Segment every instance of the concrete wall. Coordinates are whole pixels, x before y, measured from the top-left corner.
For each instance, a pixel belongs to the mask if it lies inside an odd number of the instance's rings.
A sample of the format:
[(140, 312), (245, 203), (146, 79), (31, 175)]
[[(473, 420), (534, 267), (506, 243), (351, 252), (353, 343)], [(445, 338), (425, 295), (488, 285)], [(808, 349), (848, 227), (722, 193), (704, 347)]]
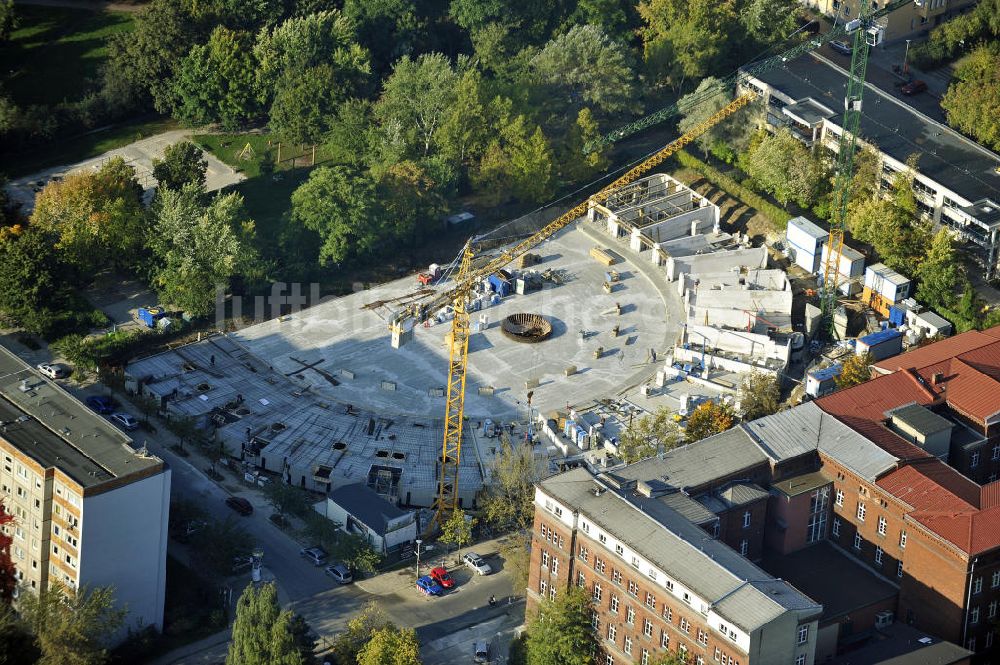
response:
[(166, 471), (108, 492), (84, 498), (80, 532), (80, 586), (114, 586), (116, 606), (128, 608), (125, 624), (116, 636), (116, 640), (124, 639), (128, 629), (151, 625), (160, 631), (163, 627), (171, 470)]
[(674, 281), (680, 273), (696, 275), (703, 272), (708, 273), (722, 273), (738, 271), (742, 267), (752, 270), (758, 268), (767, 268), (767, 250), (763, 247), (723, 251), (701, 255), (685, 257), (671, 257), (667, 264), (667, 280)]

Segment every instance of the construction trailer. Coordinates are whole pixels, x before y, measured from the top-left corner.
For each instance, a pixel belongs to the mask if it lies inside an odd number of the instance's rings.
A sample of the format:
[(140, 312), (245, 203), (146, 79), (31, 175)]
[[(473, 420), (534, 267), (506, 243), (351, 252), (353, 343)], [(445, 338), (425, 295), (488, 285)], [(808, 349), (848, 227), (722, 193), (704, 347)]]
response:
[[(861, 252), (844, 244), (842, 248), (838, 270), (838, 289), (841, 294), (848, 296), (856, 296), (862, 289), (861, 281), (864, 273), (866, 258)], [(828, 246), (824, 244), (822, 248), (822, 263), (826, 264), (828, 252)]]
[(910, 296), (911, 286), (911, 280), (881, 263), (866, 267), (862, 297), (863, 302), (882, 315), (888, 317), (891, 306), (900, 302)]
[(788, 221), (786, 229), (786, 240), (789, 258), (797, 265), (814, 275), (820, 270), (822, 251), (828, 232), (804, 217), (800, 216)]
[(894, 329), (887, 329), (858, 338), (856, 344), (856, 354), (860, 356), (866, 353), (870, 353), (874, 361), (879, 361), (898, 354), (902, 352), (903, 333)]
[(833, 392), (836, 388), (836, 379), (841, 373), (842, 369), (842, 365), (838, 363), (824, 368), (810, 371), (807, 375), (806, 382), (805, 393), (813, 398), (817, 398)]

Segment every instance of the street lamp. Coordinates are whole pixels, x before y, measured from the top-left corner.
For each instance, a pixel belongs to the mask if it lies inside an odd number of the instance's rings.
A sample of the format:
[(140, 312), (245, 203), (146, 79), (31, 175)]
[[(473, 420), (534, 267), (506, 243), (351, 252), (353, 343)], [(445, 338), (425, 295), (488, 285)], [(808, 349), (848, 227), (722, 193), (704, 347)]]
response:
[(415, 539), (416, 549), (416, 576), (418, 580), (420, 576), (420, 560), (422, 539)]
[(908, 67), (907, 60), (909, 46), (911, 41), (910, 39), (906, 39), (906, 46), (904, 51), (904, 55), (902, 71), (905, 75), (908, 71)]

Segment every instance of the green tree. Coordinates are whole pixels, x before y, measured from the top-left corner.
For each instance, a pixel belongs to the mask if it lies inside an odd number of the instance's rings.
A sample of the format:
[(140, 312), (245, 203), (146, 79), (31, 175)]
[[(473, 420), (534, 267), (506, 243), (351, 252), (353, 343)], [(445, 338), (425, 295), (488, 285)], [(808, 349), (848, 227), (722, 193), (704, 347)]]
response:
[(467, 164), (481, 156), (491, 132), (486, 106), (482, 98), (482, 76), (475, 68), (467, 68), (456, 83), (454, 103), (449, 107), (442, 121), (438, 138), (442, 154), (459, 164)]
[(951, 235), (947, 229), (941, 228), (935, 236), (927, 254), (916, 273), (918, 279), (917, 298), (933, 308), (951, 308), (957, 300), (956, 291), (963, 278), (962, 264), (954, 249)]
[(552, 26), (559, 25), (565, 16), (563, 3), (543, 2), (510, 2), (506, 0), (451, 0), (449, 13), (455, 23), (473, 35), (489, 26), (499, 24), (511, 29), (518, 47), (527, 43), (538, 43), (546, 38)]
[(309, 499), (304, 490), (289, 484), (280, 479), (266, 484), (264, 488), (265, 497), (279, 515), (284, 518), (289, 515), (302, 516), (310, 509)]
[(346, 260), (371, 253), (389, 236), (389, 225), (380, 212), (375, 183), (369, 175), (350, 166), (318, 167), (310, 173), (308, 180), (292, 193), (291, 221), (319, 234), (322, 242), (319, 253), (320, 262), (338, 264)]
[(550, 107), (550, 111), (569, 120), (586, 105), (604, 117), (635, 109), (634, 73), (627, 56), (628, 51), (605, 34), (599, 27), (591, 25), (578, 25), (548, 42), (530, 61), (529, 77), (532, 84), (538, 88), (537, 98)]
[(633, 27), (635, 8), (629, 4), (624, 4), (616, 0), (577, 0), (575, 7), (563, 24), (564, 29), (579, 25), (589, 25), (598, 26), (608, 35), (618, 40), (628, 41), (631, 36), (628, 31)]
[(531, 445), (514, 445), (507, 437), (503, 437), (490, 466), (490, 479), (484, 488), (485, 495), (480, 501), (481, 519), (487, 524), (495, 529), (504, 529), (512, 526), (519, 530), (530, 529), (534, 518), (534, 483), (541, 479), (541, 465), (535, 459)]
[(511, 533), (501, 541), (498, 550), (504, 561), (504, 569), (508, 576), (513, 595), (524, 595), (529, 579), (530, 565), (530, 548), (531, 536), (529, 531), (522, 530)]
[(216, 195), (207, 205), (202, 202), (200, 188), (191, 183), (178, 191), (167, 190), (159, 197), (155, 206), (153, 224), (148, 242), (150, 249), (157, 259), (153, 282), (162, 300), (196, 316), (204, 315), (213, 310), (217, 286), (226, 286), (234, 276), (251, 272), (257, 259), (250, 243), (254, 234), (253, 222), (246, 219), (242, 197), (236, 193)]
[(419, 644), (414, 629), (410, 628), (401, 629), (390, 626), (386, 626), (373, 631), (370, 638), (357, 655), (357, 665), (420, 665), (419, 650)]
[[(732, 100), (731, 96), (716, 77), (707, 77), (702, 80), (694, 91), (680, 98), (678, 102), (678, 107), (681, 117), (677, 127), (681, 133), (689, 132), (729, 104)], [(750, 125), (747, 121), (746, 112), (740, 112), (717, 124), (698, 138), (696, 142), (706, 157), (718, 142), (725, 141), (734, 152), (746, 149), (749, 139), (748, 129)]]
[(63, 263), (60, 256), (53, 251), (54, 238), (39, 228), (29, 226), (12, 233), (0, 236), (0, 313), (10, 322), (21, 325), (29, 333), (42, 335), (46, 334), (59, 309), (69, 298), (67, 276), (70, 271)]
[(380, 74), (388, 71), (390, 65), (401, 57), (426, 50), (425, 45), (427, 38), (427, 19), (419, 13), (425, 10), (421, 3), (414, 3), (408, 0), (343, 0), (344, 14), (356, 28), (359, 40), (371, 48), (374, 67)]
[(388, 619), (384, 612), (375, 601), (371, 601), (349, 619), (345, 630), (338, 634), (333, 643), (332, 650), (338, 663), (357, 663), (358, 655), (375, 632), (387, 628), (393, 628), (393, 624)]
[(31, 633), (28, 627), (8, 602), (0, 602), (0, 665), (36, 665), (41, 655), (35, 641), (35, 637)]
[(688, 442), (694, 442), (725, 431), (729, 429), (735, 424), (735, 420), (732, 408), (727, 404), (710, 400), (702, 403), (689, 416), (685, 430), (685, 437)]
[(327, 518), (323, 515), (314, 511), (308, 511), (302, 518), (305, 524), (304, 533), (307, 540), (321, 547), (328, 552), (334, 553), (343, 534), (341, 530), (342, 525)]
[(468, 518), (463, 510), (456, 508), (447, 519), (441, 525), (441, 534), (438, 539), (447, 545), (455, 545), (459, 553), (463, 546), (471, 541), (473, 528), (477, 520), (474, 518)]
[(167, 114), (174, 106), (173, 79), (179, 64), (195, 43), (202, 41), (204, 34), (202, 28), (177, 0), (153, 0), (136, 13), (132, 29), (114, 35), (109, 39), (108, 51), (110, 59), (109, 69), (118, 78), (135, 82), (150, 96), (157, 111)]
[(375, 550), (364, 537), (354, 534), (347, 534), (341, 533), (333, 550), (336, 558), (342, 561), (354, 571), (364, 573), (372, 573), (376, 571), (382, 560), (381, 554)]
[(877, 193), (870, 198), (851, 201), (848, 210), (848, 226), (855, 238), (871, 245), (885, 264), (895, 270), (910, 274), (919, 266), (932, 239), (929, 222), (916, 217), (916, 200), (912, 190), (910, 175), (905, 172), (897, 175), (894, 179), (892, 198), (886, 199)]
[(826, 170), (822, 162), (785, 128), (773, 134), (761, 134), (751, 141), (750, 148), (741, 159), (741, 165), (746, 173), (762, 188), (772, 194), (784, 206), (793, 200), (803, 207), (809, 207), (818, 200), (822, 186), (828, 182)]
[(68, 590), (58, 581), (37, 593), (25, 593), (19, 599), (19, 611), (24, 621), (35, 635), (36, 643), (41, 654), (37, 665), (102, 665), (108, 661), (108, 652), (104, 645), (121, 626), (127, 610), (115, 608), (114, 591), (111, 587), (82, 588), (74, 591)]
[(185, 185), (193, 183), (203, 190), (205, 186), (208, 163), (203, 152), (199, 147), (188, 141), (182, 141), (165, 147), (163, 159), (154, 158), (152, 164), (152, 172), (161, 188), (175, 190), (180, 190)]
[(718, 70), (723, 63), (730, 35), (737, 34), (735, 9), (732, 0), (643, 0), (637, 7), (644, 24), (640, 31), (643, 41), (645, 59), (654, 79), (669, 84), (678, 91), (688, 79), (703, 78)]
[(744, 421), (754, 420), (777, 412), (780, 405), (780, 385), (777, 377), (768, 373), (754, 370), (744, 376), (739, 387), (740, 409)]
[(554, 161), (553, 154), (548, 141), (541, 128), (536, 126), (533, 132), (527, 134), (527, 128), (523, 124), (523, 116), (518, 116), (508, 129), (509, 137), (508, 151), (511, 174), (511, 191), (517, 199), (532, 203), (540, 203), (549, 199), (553, 192), (553, 181)]
[(578, 181), (587, 180), (600, 173), (606, 172), (610, 163), (607, 146), (588, 152), (584, 149), (592, 142), (598, 140), (601, 136), (600, 128), (589, 108), (582, 108), (577, 115), (576, 122), (571, 125), (561, 149), (559, 161), (563, 177), (571, 181)]
[(249, 555), (254, 545), (254, 538), (231, 516), (223, 520), (211, 520), (207, 526), (196, 533), (192, 539), (198, 558), (210, 570), (221, 575), (227, 575), (231, 572), (233, 561), (237, 557)]
[(448, 111), (455, 102), (458, 76), (445, 55), (439, 53), (423, 54), (415, 60), (405, 56), (396, 62), (392, 73), (385, 82), (381, 96), (375, 106), (375, 115), (383, 126), (400, 129), (405, 136), (413, 136), (406, 142), (416, 146), (421, 154), (428, 155), (437, 144), (437, 136)]
[(870, 366), (875, 362), (870, 353), (865, 353), (860, 355), (852, 355), (845, 359), (842, 363), (841, 373), (835, 379), (835, 383), (838, 389), (847, 388), (865, 382), (871, 378), (871, 371)]
[(627, 463), (635, 462), (674, 448), (681, 443), (680, 431), (667, 407), (660, 407), (654, 414), (644, 416), (632, 422), (620, 433), (618, 445), (618, 455)]
[(796, 28), (799, 14), (798, 10), (799, 4), (794, 0), (745, 0), (738, 3), (738, 22), (746, 31), (748, 35), (762, 45), (768, 45), (777, 44), (785, 40)]
[(598, 638), (592, 624), (593, 603), (588, 590), (571, 584), (566, 590), (560, 591), (554, 600), (542, 599), (535, 616), (528, 621), (527, 662), (533, 665), (592, 665), (595, 653), (598, 647)]
[(332, 67), (324, 64), (284, 75), (277, 86), (270, 109), (269, 126), (282, 140), (294, 144), (317, 144), (329, 132), (337, 109), (343, 100), (336, 73)]
[(331, 162), (359, 168), (368, 163), (369, 153), (368, 135), (372, 125), (372, 114), (371, 103), (362, 99), (349, 99), (339, 106), (334, 116), (330, 121), (330, 127), (325, 139), (324, 147), (331, 156)]
[(31, 225), (55, 236), (55, 247), (67, 262), (89, 275), (109, 266), (126, 267), (138, 257), (144, 233), (144, 210), (141, 199), (142, 189), (135, 179), (135, 170), (120, 157), (115, 157), (102, 165), (98, 171), (73, 174), (60, 181), (51, 181), (36, 197), (35, 207), (31, 217)]
[(256, 64), (252, 49), (253, 43), (251, 35), (219, 26), (212, 31), (207, 43), (193, 46), (180, 63), (173, 81), (173, 115), (182, 121), (193, 124), (220, 123), (224, 129), (235, 130), (259, 114), (260, 109), (255, 92), (255, 74)]
[(293, 613), (288, 610), (281, 610), (277, 597), (276, 585), (272, 582), (263, 585), (258, 589), (251, 584), (246, 587), (239, 599), (226, 661), (226, 665), (305, 665), (302, 657), (296, 646), (293, 630)]
[(8, 40), (13, 30), (17, 28), (19, 24), (19, 18), (14, 7), (14, 0), (0, 0), (0, 44)]
[(995, 150), (1000, 149), (1000, 42), (978, 47), (956, 67), (953, 81), (940, 102), (946, 113), (949, 124)]

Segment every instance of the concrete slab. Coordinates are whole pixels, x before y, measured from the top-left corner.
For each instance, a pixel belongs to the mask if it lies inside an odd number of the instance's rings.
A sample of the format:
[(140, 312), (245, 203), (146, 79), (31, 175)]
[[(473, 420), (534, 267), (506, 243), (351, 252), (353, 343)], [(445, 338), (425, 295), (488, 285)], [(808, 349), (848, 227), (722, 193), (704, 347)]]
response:
[[(21, 210), (27, 215), (33, 210), (36, 193), (55, 176), (64, 176), (70, 174), (99, 168), (102, 163), (114, 157), (121, 157), (135, 168), (138, 181), (149, 195), (156, 183), (152, 175), (152, 160), (161, 158), (167, 146), (189, 138), (193, 134), (193, 130), (174, 130), (152, 136), (74, 164), (55, 166), (9, 182), (7, 186), (7, 190), (13, 203), (21, 205)], [(243, 180), (244, 176), (238, 173), (209, 153), (205, 152), (205, 158), (208, 162), (206, 185), (207, 191), (214, 191)]]
[[(614, 266), (622, 278), (611, 295), (602, 290), (606, 268), (587, 256), (596, 241), (573, 226), (533, 250), (544, 258), (539, 269), (561, 269), (567, 281), (526, 295), (510, 296), (497, 305), (472, 314), (473, 323), (486, 315), (489, 325), (470, 339), (469, 375), (466, 390), (466, 414), (472, 418), (526, 418), (526, 384), (536, 379), (532, 407), (545, 411), (585, 402), (623, 390), (656, 371), (648, 357), (651, 348), (661, 355), (672, 346), (682, 314), (676, 289), (668, 289), (663, 273), (627, 262)], [(293, 380), (310, 383), (313, 390), (336, 400), (385, 414), (432, 415), (444, 412), (445, 399), (433, 391), (446, 385), (448, 361), (444, 337), (451, 330), (448, 323), (416, 328), (413, 340), (399, 350), (391, 349), (386, 321), (391, 313), (386, 307), (365, 309), (366, 304), (403, 297), (419, 288), (414, 278), (410, 277), (323, 303), (302, 312), (242, 329), (232, 335), (250, 352)], [(538, 344), (513, 342), (502, 335), (499, 323), (505, 316), (519, 312), (539, 313), (551, 318), (553, 337)], [(340, 378), (333, 386), (303, 364)], [(479, 393), (485, 387), (493, 387), (493, 395)], [(620, 335), (613, 337), (610, 330), (617, 324)], [(576, 366), (576, 373), (566, 376), (568, 366)], [(604, 350), (600, 358), (594, 358), (598, 346)], [(621, 305), (621, 315), (614, 314), (615, 304)]]

